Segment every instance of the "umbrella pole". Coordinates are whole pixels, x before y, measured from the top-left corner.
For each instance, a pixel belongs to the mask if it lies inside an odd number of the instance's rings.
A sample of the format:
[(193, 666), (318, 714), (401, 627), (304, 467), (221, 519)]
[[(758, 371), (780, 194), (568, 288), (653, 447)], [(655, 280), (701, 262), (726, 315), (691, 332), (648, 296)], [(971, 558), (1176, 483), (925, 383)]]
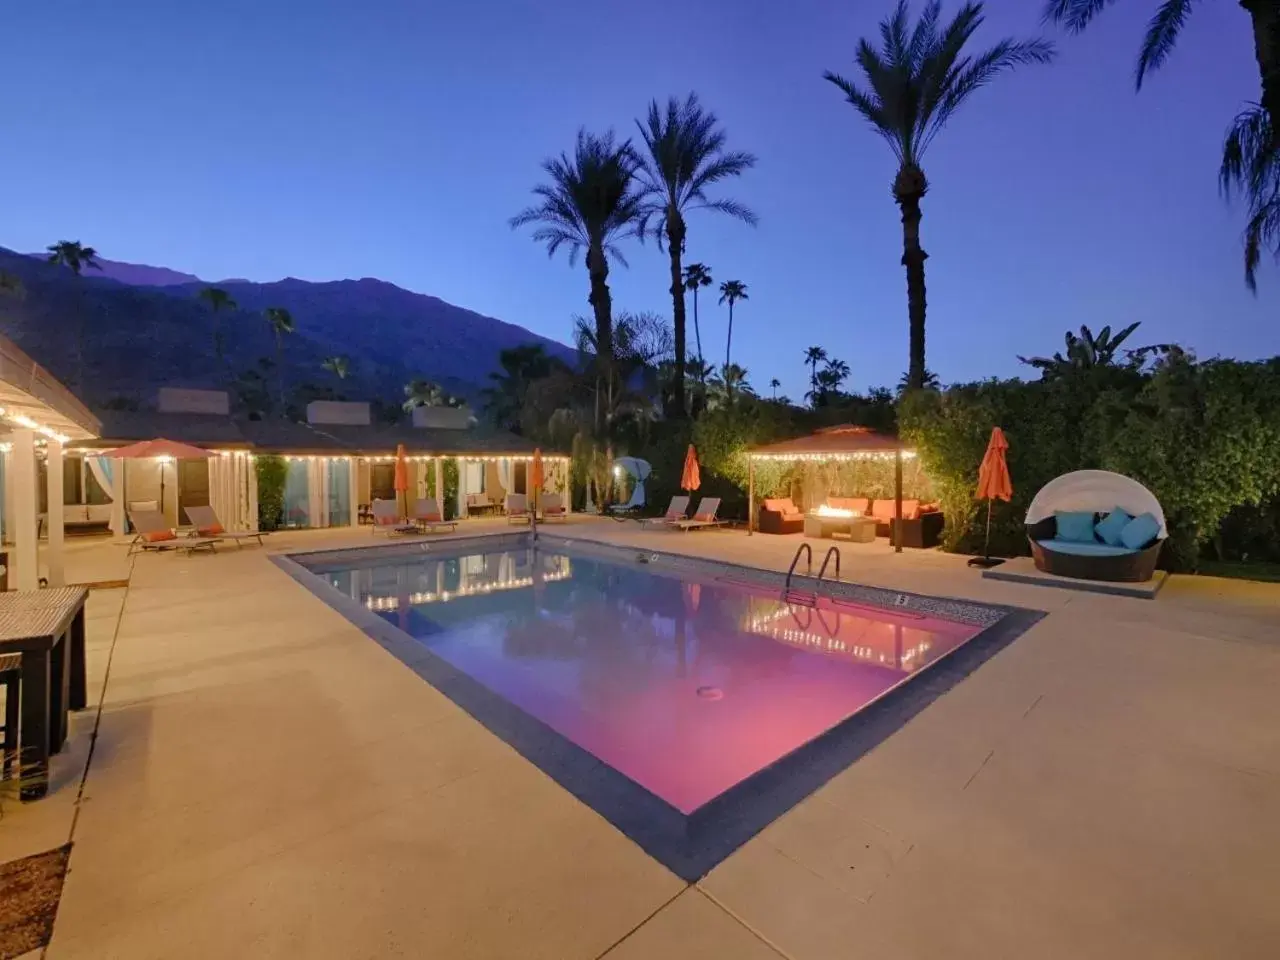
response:
[(983, 557), (971, 557), (968, 562), (968, 566), (988, 569), (1003, 564), (1004, 560), (1000, 558), (992, 559), (989, 552), (990, 532), (993, 498), (987, 498), (988, 506)]

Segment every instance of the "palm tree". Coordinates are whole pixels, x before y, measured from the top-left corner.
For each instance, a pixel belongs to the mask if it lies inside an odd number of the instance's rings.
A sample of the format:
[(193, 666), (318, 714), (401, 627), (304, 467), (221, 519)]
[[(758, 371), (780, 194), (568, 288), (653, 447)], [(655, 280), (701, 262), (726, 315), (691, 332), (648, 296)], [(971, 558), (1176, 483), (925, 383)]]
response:
[(210, 309), (212, 316), (212, 328), (216, 362), (219, 369), (225, 367), (225, 345), (222, 330), (219, 321), (219, 314), (224, 310), (233, 311), (238, 309), (238, 304), (225, 289), (210, 286), (200, 290), (198, 296)]
[(1280, 256), (1280, 151), (1274, 148), (1272, 128), (1268, 113), (1258, 105), (1245, 110), (1236, 117), (1226, 137), (1220, 174), (1220, 187), (1227, 198), (1237, 192), (1246, 200), (1249, 215), (1244, 234), (1245, 280), (1249, 289), (1256, 292), (1256, 271), (1264, 248)]
[(707, 189), (724, 180), (741, 175), (755, 164), (756, 158), (751, 153), (727, 151), (727, 137), (714, 114), (702, 107), (696, 94), (690, 93), (683, 102), (671, 96), (663, 110), (656, 99), (650, 102), (645, 122), (636, 121), (647, 151), (641, 157), (638, 175), (644, 200), (643, 229), (653, 234), (661, 250), (664, 240), (669, 255), (675, 343), (675, 409), (678, 416), (686, 414), (685, 393), (686, 346), (685, 281), (681, 263), (687, 235), (686, 213), (698, 209), (717, 211), (754, 225), (757, 220), (752, 210), (730, 199), (711, 200), (706, 193)]
[[(1019, 361), (1042, 371), (1045, 377), (1059, 376), (1075, 370), (1089, 370), (1117, 366), (1121, 346), (1140, 327), (1140, 322), (1134, 322), (1112, 335), (1110, 326), (1104, 326), (1095, 337), (1088, 325), (1082, 325), (1078, 335), (1070, 331), (1065, 334), (1065, 353), (1056, 353), (1051, 357), (1018, 357)], [(1130, 367), (1139, 366), (1152, 355), (1161, 355), (1169, 352), (1171, 344), (1152, 344), (1125, 351)]]
[(285, 376), (282, 356), (284, 335), (295, 333), (295, 323), (289, 310), (281, 307), (267, 307), (264, 314), (274, 336), (276, 351), (276, 363), (281, 417), (286, 415)]
[(500, 372), (491, 372), (488, 377), (492, 384), (481, 391), (486, 413), (497, 426), (517, 433), (521, 431), (521, 413), (525, 406), (530, 387), (536, 382), (550, 376), (556, 362), (548, 355), (541, 343), (504, 349), (499, 352)]
[(410, 412), (418, 407), (458, 406), (456, 399), (448, 395), (439, 384), (421, 379), (414, 379), (403, 388), (406, 399), (403, 404), (403, 409)]
[[(1280, 5), (1273, 0), (1239, 0), (1239, 5), (1250, 17), (1262, 91), (1261, 106), (1269, 116), (1272, 133), (1280, 132)], [(1140, 90), (1146, 75), (1161, 66), (1172, 52), (1195, 4), (1195, 0), (1162, 0), (1148, 24), (1135, 72), (1136, 87)], [(1081, 32), (1112, 0), (1047, 0), (1045, 11), (1046, 20), (1063, 24), (1073, 33)], [(1272, 139), (1272, 148), (1278, 145)]]
[[(47, 247), (47, 262), (67, 267), (80, 279), (85, 268), (102, 270), (94, 247), (82, 245), (79, 241), (61, 241)], [(78, 291), (78, 302), (76, 333), (76, 383), (78, 387), (83, 388), (85, 320), (84, 313), (84, 290), (81, 284)]]
[(916, 389), (924, 383), (926, 294), (924, 265), (927, 255), (920, 245), (920, 204), (929, 186), (921, 165), (927, 148), (960, 106), (977, 90), (1001, 73), (1021, 65), (1048, 62), (1055, 53), (1051, 44), (1043, 40), (1018, 41), (1005, 39), (979, 54), (964, 54), (965, 45), (984, 20), (982, 3), (965, 3), (952, 21), (940, 28), (941, 0), (929, 0), (914, 27), (909, 25), (906, 0), (900, 0), (893, 14), (880, 24), (881, 44), (879, 51), (865, 39), (859, 41), (855, 58), (866, 80), (866, 89), (830, 71), (824, 74), (890, 146), (899, 165), (891, 191), (900, 208), (903, 227), (903, 262), (907, 277), (910, 336), (909, 382)]
[(542, 166), (550, 181), (533, 189), (540, 201), (509, 220), (512, 228), (534, 225), (533, 240), (545, 244), (550, 257), (562, 246), (567, 247), (571, 266), (583, 250), (590, 281), (589, 302), (593, 308), (597, 349), (605, 383), (613, 383), (613, 356), (612, 301), (608, 284), (609, 256), (626, 265), (618, 245), (621, 241), (642, 235), (641, 219), (642, 203), (635, 179), (638, 160), (628, 141), (617, 145), (612, 131), (597, 136), (580, 129), (572, 158), (565, 153), (545, 161)]
[(843, 383), (851, 374), (851, 369), (848, 363), (842, 360), (836, 359), (829, 359), (826, 363), (826, 370), (832, 379), (834, 386), (837, 390), (841, 387)]
[(826, 350), (820, 346), (811, 346), (805, 350), (805, 362), (811, 366), (811, 395), (816, 398), (818, 390), (817, 375), (817, 365), (826, 361), (828, 356)]
[(736, 302), (748, 300), (747, 285), (741, 281), (729, 280), (721, 283), (720, 288), (721, 295), (719, 299), (720, 304), (728, 304), (729, 310), (729, 317), (726, 344), (726, 368), (730, 362), (730, 357), (733, 322), (733, 310)]
[[(701, 263), (691, 263), (684, 269), (684, 283), (685, 289), (693, 293), (695, 334), (699, 359), (705, 358), (700, 336), (700, 329), (698, 317), (698, 292), (700, 288), (710, 286), (713, 282), (710, 268)], [(705, 381), (705, 376), (700, 379)]]
[(350, 359), (344, 355), (336, 355), (325, 359), (321, 364), (323, 369), (333, 374), (340, 380), (345, 380), (349, 374), (350, 370)]
[(781, 381), (776, 378), (772, 378), (769, 385), (771, 389), (772, 399), (777, 400), (777, 390), (781, 385)]

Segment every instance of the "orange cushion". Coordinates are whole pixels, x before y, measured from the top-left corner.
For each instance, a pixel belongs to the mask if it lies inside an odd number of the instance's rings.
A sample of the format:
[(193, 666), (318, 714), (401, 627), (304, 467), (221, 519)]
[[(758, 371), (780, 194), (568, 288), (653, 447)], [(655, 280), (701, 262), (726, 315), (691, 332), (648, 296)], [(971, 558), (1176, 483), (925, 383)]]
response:
[(870, 502), (868, 498), (848, 497), (827, 497), (827, 505), (833, 508), (851, 510), (861, 514), (867, 513)]
[(715, 514), (708, 512), (696, 513), (693, 518), (695, 521), (706, 522), (712, 522), (715, 518)]
[(216, 536), (224, 533), (224, 529), (220, 523), (215, 523), (207, 527), (198, 528), (198, 535), (207, 537)]
[[(872, 516), (878, 520), (888, 521), (896, 515), (896, 501), (889, 499), (875, 500), (872, 506)], [(903, 518), (909, 520), (917, 518), (920, 512), (920, 501), (916, 499), (903, 499), (902, 504), (902, 512)]]
[(420, 516), (418, 519), (428, 523), (444, 523), (443, 518), (441, 514), (437, 513), (429, 513)]
[(173, 540), (177, 538), (176, 532), (170, 530), (165, 530), (148, 533), (144, 535), (144, 541), (152, 543)]
[(786, 514), (798, 513), (797, 509), (790, 498), (766, 498), (763, 502), (763, 506), (765, 510)]

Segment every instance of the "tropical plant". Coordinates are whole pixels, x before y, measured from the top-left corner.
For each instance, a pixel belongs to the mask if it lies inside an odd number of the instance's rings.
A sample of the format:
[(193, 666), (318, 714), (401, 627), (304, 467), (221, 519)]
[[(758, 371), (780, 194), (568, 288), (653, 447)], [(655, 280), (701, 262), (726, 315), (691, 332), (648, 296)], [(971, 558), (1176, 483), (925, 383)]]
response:
[(419, 407), (456, 407), (461, 406), (462, 401), (450, 395), (437, 383), (421, 379), (414, 379), (403, 387), (403, 392), (406, 398), (402, 406), (407, 413)]
[(1254, 106), (1243, 111), (1236, 117), (1227, 133), (1220, 170), (1220, 186), (1225, 196), (1240, 195), (1248, 206), (1248, 218), (1244, 234), (1245, 281), (1250, 290), (1256, 291), (1256, 273), (1264, 248), (1280, 257), (1280, 151), (1275, 149), (1272, 128), (1268, 113), (1260, 107)]
[(349, 374), (350, 370), (350, 358), (344, 355), (337, 355), (326, 358), (321, 364), (322, 368), (333, 374), (340, 380), (345, 380)]
[[(700, 330), (698, 310), (698, 292), (700, 288), (712, 285), (713, 281), (710, 268), (701, 263), (691, 263), (684, 269), (684, 283), (685, 289), (693, 293), (695, 335), (698, 355), (698, 360), (703, 360), (705, 356), (700, 335)], [(700, 380), (705, 381), (705, 377)]]
[(198, 298), (210, 309), (212, 320), (212, 336), (216, 363), (220, 370), (225, 368), (225, 343), (220, 321), (220, 315), (222, 311), (233, 311), (238, 309), (238, 305), (227, 291), (217, 287), (209, 286), (201, 289), (198, 294)]
[[(47, 247), (47, 261), (70, 269), (79, 280), (84, 269), (102, 270), (94, 247), (84, 245), (78, 241), (61, 241)], [(84, 388), (84, 350), (85, 328), (84, 291), (81, 284), (78, 293), (77, 319), (75, 331), (76, 349), (76, 383), (79, 388)]]
[(1046, 40), (1002, 40), (981, 53), (965, 54), (966, 45), (984, 20), (982, 3), (965, 3), (951, 22), (940, 25), (941, 0), (930, 0), (912, 27), (906, 0), (899, 0), (895, 11), (880, 24), (881, 44), (878, 50), (865, 38), (857, 45), (856, 60), (865, 81), (865, 88), (831, 71), (824, 74), (826, 79), (840, 89), (853, 107), (889, 145), (899, 166), (891, 190), (900, 210), (903, 228), (903, 263), (907, 276), (910, 335), (909, 383), (913, 389), (924, 386), (926, 297), (924, 264), (927, 256), (920, 243), (921, 202), (929, 186), (922, 164), (926, 150), (961, 105), (977, 90), (1002, 73), (1021, 65), (1048, 62), (1055, 52)]
[(720, 368), (708, 384), (708, 410), (719, 410), (732, 405), (743, 397), (754, 397), (755, 393), (749, 382), (747, 369), (735, 363), (728, 363)]
[[(941, 387), (941, 383), (940, 379), (936, 373), (926, 368), (921, 389), (928, 391), (938, 391)], [(898, 382), (897, 389), (898, 396), (912, 388), (910, 370), (902, 374)]]
[(613, 340), (612, 299), (607, 281), (610, 256), (626, 266), (619, 244), (626, 239), (642, 236), (642, 202), (635, 176), (639, 160), (628, 142), (617, 144), (612, 131), (597, 136), (580, 129), (573, 156), (563, 153), (542, 163), (550, 182), (536, 186), (533, 191), (539, 202), (516, 215), (510, 222), (512, 228), (534, 225), (532, 239), (545, 244), (550, 257), (563, 246), (568, 248), (570, 266), (583, 251), (591, 285), (588, 301), (593, 309), (597, 350), (604, 380), (613, 380)]
[(771, 398), (775, 400), (777, 399), (777, 390), (781, 385), (781, 381), (775, 377), (770, 380)]
[(263, 312), (273, 335), (276, 349), (275, 361), (278, 384), (280, 415), (285, 416), (286, 403), (285, 378), (283, 359), (283, 343), (285, 335), (294, 333), (296, 328), (292, 315), (288, 309), (280, 307), (269, 307)]
[(842, 360), (833, 358), (826, 361), (825, 371), (829, 376), (830, 381), (834, 384), (834, 388), (838, 390), (849, 377), (851, 374), (851, 369), (848, 363)]
[(675, 348), (675, 413), (681, 416), (687, 413), (684, 388), (686, 357), (685, 276), (681, 265), (687, 236), (686, 215), (697, 208), (720, 212), (754, 225), (757, 219), (751, 210), (734, 200), (708, 198), (707, 190), (724, 180), (741, 175), (755, 164), (756, 158), (749, 153), (726, 149), (727, 137), (714, 114), (702, 107), (696, 94), (690, 93), (683, 102), (672, 96), (662, 108), (656, 99), (650, 102), (645, 120), (636, 122), (645, 145), (637, 174), (644, 203), (641, 229), (652, 234), (661, 249), (665, 243), (670, 262)]
[(553, 360), (539, 343), (500, 350), (499, 356), (500, 372), (491, 372), (488, 377), (492, 384), (481, 391), (485, 411), (496, 426), (518, 433), (522, 432), (522, 413), (533, 384), (548, 377), (553, 370)]
[[(1060, 376), (1072, 371), (1116, 366), (1121, 347), (1140, 326), (1140, 322), (1135, 322), (1112, 334), (1110, 325), (1103, 327), (1095, 337), (1088, 325), (1082, 325), (1078, 335), (1068, 330), (1065, 334), (1065, 353), (1056, 353), (1051, 357), (1018, 357), (1019, 361), (1042, 371), (1045, 377)], [(1128, 365), (1138, 369), (1150, 356), (1166, 354), (1172, 347), (1167, 344), (1154, 344), (1125, 351)]]
[(748, 300), (747, 285), (741, 281), (731, 280), (720, 283), (720, 294), (719, 303), (723, 305), (727, 303), (729, 310), (726, 344), (726, 367), (730, 362), (731, 345), (733, 326), (734, 306), (736, 302)]
[(811, 388), (809, 395), (816, 397), (818, 392), (817, 369), (818, 364), (826, 362), (828, 356), (827, 352), (822, 346), (811, 346), (805, 350), (805, 362), (811, 366), (810, 384)]

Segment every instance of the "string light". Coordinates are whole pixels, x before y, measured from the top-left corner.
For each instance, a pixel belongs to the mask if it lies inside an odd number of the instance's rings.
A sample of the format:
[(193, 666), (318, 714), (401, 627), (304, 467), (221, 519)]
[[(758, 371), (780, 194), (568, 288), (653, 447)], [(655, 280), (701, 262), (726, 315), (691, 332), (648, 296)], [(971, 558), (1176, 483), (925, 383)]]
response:
[[(859, 461), (894, 461), (898, 455), (896, 451), (860, 451), (856, 452), (832, 453), (772, 453), (748, 452), (748, 457), (753, 460), (762, 461), (840, 462)], [(913, 450), (902, 450), (901, 455), (904, 460), (914, 459), (918, 454)]]

